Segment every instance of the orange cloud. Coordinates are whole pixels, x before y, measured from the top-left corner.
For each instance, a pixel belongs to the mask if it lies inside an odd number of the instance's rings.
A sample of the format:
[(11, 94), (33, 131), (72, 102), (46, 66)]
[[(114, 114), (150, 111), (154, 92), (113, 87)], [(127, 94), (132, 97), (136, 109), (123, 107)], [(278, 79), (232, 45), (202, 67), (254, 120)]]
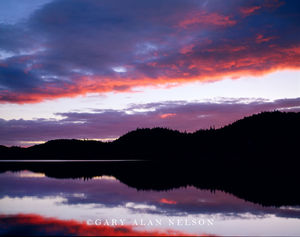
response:
[(170, 117), (176, 116), (176, 114), (174, 113), (168, 113), (160, 115), (160, 118), (164, 119)]
[(177, 201), (171, 200), (165, 199), (167, 198), (162, 198), (162, 200), (161, 198), (159, 202), (161, 203), (168, 204), (174, 204), (172, 205), (177, 204)]

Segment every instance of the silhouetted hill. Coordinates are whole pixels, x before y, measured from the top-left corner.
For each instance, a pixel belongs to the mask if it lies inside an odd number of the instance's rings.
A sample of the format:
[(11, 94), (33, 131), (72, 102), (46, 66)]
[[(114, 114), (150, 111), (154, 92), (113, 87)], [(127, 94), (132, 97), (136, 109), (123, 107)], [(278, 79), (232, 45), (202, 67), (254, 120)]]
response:
[(97, 141), (67, 140), (53, 140), (40, 145), (24, 148), (13, 147), (9, 148), (0, 146), (0, 154), (3, 159), (96, 159), (100, 160), (115, 159), (170, 160), (190, 160), (205, 161), (203, 160), (218, 161), (223, 159), (230, 160), (242, 159), (245, 160), (272, 160), (272, 161), (294, 157), (295, 152), (297, 152), (298, 140), (300, 129), (300, 113), (286, 112), (280, 112), (265, 112), (247, 117), (237, 121), (232, 124), (219, 129), (200, 130), (193, 133), (184, 133), (164, 128), (140, 129), (127, 133), (115, 141), (106, 143)]
[(300, 175), (299, 170), (299, 155), (300, 113), (265, 112), (236, 121), (232, 124), (219, 129), (200, 130), (194, 133), (182, 133), (164, 128), (140, 129), (130, 132), (113, 142), (106, 143), (94, 141), (66, 140), (55, 140), (27, 148), (8, 147), (0, 146), (0, 155), (2, 159), (73, 159), (87, 159), (106, 160), (111, 159), (126, 160), (130, 159), (149, 160), (140, 162), (74, 162), (41, 163), (33, 162), (1, 162), (0, 172), (26, 170), (45, 173), (48, 177), (63, 178), (77, 178), (82, 177), (89, 178), (102, 175), (111, 175), (117, 178), (122, 182), (138, 189), (149, 189), (162, 190), (190, 185), (204, 189), (223, 190), (250, 201), (266, 205), (300, 205), (300, 195), (298, 190)]

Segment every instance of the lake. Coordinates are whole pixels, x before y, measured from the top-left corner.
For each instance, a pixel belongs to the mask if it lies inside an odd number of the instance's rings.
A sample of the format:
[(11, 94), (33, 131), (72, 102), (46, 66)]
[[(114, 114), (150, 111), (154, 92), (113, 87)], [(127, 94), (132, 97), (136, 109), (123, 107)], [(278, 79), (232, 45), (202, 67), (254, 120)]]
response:
[[(29, 234), (50, 235), (61, 234), (98, 235), (102, 234), (123, 235), (161, 235), (165, 234), (184, 235), (192, 234), (201, 235), (237, 235), (300, 236), (300, 207), (287, 205), (279, 206), (265, 206), (247, 201), (220, 190), (210, 190), (200, 189), (188, 184), (181, 187), (158, 190), (136, 188), (122, 182), (117, 178), (111, 175), (102, 175), (85, 178), (47, 177), (44, 172), (26, 170), (21, 168), (17, 171), (2, 171), (0, 175), (0, 234)], [(121, 167), (118, 162), (113, 162), (115, 167)], [(100, 162), (91, 165), (96, 166), (102, 166)], [(39, 164), (40, 167), (49, 164)], [(153, 171), (153, 176), (157, 175)]]

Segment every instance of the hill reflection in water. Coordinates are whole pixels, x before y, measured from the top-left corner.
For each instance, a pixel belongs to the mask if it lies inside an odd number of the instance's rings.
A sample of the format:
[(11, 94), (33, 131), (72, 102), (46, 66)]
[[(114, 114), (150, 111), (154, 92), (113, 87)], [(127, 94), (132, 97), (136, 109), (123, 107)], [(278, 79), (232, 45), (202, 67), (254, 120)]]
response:
[[(239, 163), (229, 169), (222, 169), (227, 166), (219, 163), (213, 168), (209, 169), (207, 168), (203, 169), (201, 163), (166, 162), (128, 161), (120, 162), (1, 162), (0, 172), (27, 170), (38, 173), (44, 173), (47, 177), (62, 178), (79, 178), (90, 179), (96, 176), (112, 176), (119, 180), (123, 183), (138, 190), (167, 190), (181, 187), (192, 186), (200, 189), (217, 190), (225, 191), (245, 200), (267, 206), (299, 205), (300, 195), (297, 191), (297, 182), (299, 174), (296, 172), (297, 166), (292, 171), (292, 167), (289, 163), (289, 172), (281, 171), (285, 169), (283, 165), (271, 168), (262, 166), (258, 167), (256, 164), (246, 163), (243, 164)], [(209, 167), (204, 164), (203, 167)], [(240, 168), (245, 166), (245, 169)]]
[[(117, 177), (100, 175), (88, 179), (80, 178), (71, 179), (61, 178), (49, 178), (45, 174), (28, 171), (0, 173), (0, 190), (1, 224), (8, 214), (12, 218), (19, 218), (21, 214), (26, 220), (40, 218), (47, 223), (43, 218), (53, 217), (59, 220), (75, 220), (79, 222), (93, 221), (97, 219), (106, 220), (125, 218), (127, 226), (135, 219), (139, 220), (142, 218), (145, 224), (149, 220), (161, 220), (163, 224), (159, 226), (139, 226), (138, 231), (157, 231), (161, 234), (168, 229), (184, 233), (199, 234), (208, 233), (220, 235), (247, 235), (264, 234), (268, 235), (277, 234), (297, 234), (297, 227), (300, 223), (300, 208), (294, 206), (268, 207), (246, 201), (222, 191), (203, 190), (189, 185), (183, 187), (157, 191), (153, 190), (138, 190), (119, 181)], [(180, 225), (169, 226), (166, 222), (170, 219), (190, 223), (194, 220), (203, 220), (204, 225), (196, 225), (192, 226)], [(124, 162), (115, 169), (125, 168), (129, 163)], [(213, 226), (204, 223), (208, 220), (213, 220)], [(156, 179), (153, 174), (153, 187)], [(81, 163), (81, 167), (84, 171), (85, 166)], [(276, 223), (276, 228), (269, 228)], [(71, 163), (76, 167), (79, 163)], [(42, 217), (28, 216), (32, 214)], [(58, 168), (57, 164), (51, 168)]]

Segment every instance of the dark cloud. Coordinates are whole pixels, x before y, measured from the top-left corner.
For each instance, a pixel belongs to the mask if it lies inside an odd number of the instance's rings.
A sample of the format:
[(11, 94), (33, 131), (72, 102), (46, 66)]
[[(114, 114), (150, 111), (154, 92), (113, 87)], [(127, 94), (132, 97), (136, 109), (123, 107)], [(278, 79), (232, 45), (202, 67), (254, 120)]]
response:
[[(13, 54), (15, 58), (22, 58), (27, 55), (32, 55), (21, 62), (18, 69), (31, 74), (26, 76), (19, 72), (12, 76), (7, 74), (5, 70), (14, 70), (15, 64), (8, 55), (0, 60), (0, 73), (6, 77), (0, 77), (0, 101), (19, 103), (39, 102), (45, 99), (74, 96), (92, 92), (127, 91), (136, 86), (144, 86), (172, 82), (218, 80), (225, 76), (239, 77), (245, 75), (259, 75), (280, 69), (300, 68), (300, 34), (298, 26), (300, 3), (292, 0), (238, 1), (227, 1), (215, 0), (209, 1), (181, 0), (147, 1), (131, 0), (127, 1), (117, 0), (110, 1), (84, 0), (56, 0), (41, 6), (31, 13), (29, 17), (19, 23), (7, 25), (0, 23), (0, 54)], [(26, 81), (26, 87), (18, 86), (24, 84), (20, 81)]]
[(217, 128), (221, 127), (247, 116), (264, 111), (280, 110), (289, 111), (299, 111), (300, 102), (300, 98), (290, 99), (283, 99), (270, 102), (263, 100), (252, 100), (246, 99), (225, 99), (217, 101), (205, 102), (189, 102), (182, 101), (153, 103), (141, 105), (132, 105), (126, 110), (97, 110), (87, 113), (79, 112), (59, 113), (63, 118), (59, 120), (42, 119), (28, 120), (8, 120), (0, 119), (0, 144), (5, 145), (25, 145), (20, 141), (42, 141), (61, 138), (115, 138), (120, 136), (127, 132), (137, 128), (152, 127), (166, 127), (183, 131), (193, 132), (199, 129), (205, 129), (213, 126)]
[(35, 86), (39, 85), (39, 79), (37, 78), (29, 72), (28, 73), (20, 68), (16, 67), (6, 67), (1, 70), (0, 71), (0, 75), (1, 87), (5, 89), (6, 88), (8, 88), (16, 90), (20, 90), (20, 89), (24, 91), (30, 90), (31, 91)]

